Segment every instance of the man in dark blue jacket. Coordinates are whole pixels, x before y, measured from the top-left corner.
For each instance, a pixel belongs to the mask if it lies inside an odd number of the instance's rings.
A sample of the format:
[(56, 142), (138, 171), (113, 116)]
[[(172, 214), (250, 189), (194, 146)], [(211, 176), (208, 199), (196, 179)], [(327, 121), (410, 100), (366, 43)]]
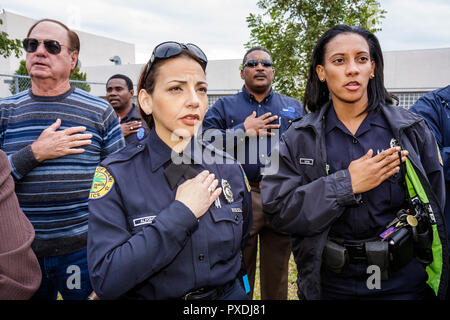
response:
[[(420, 115), (426, 120), (434, 135), (438, 144), (444, 168), (444, 174), (446, 189), (446, 202), (444, 211), (447, 227), (448, 236), (450, 237), (450, 232), (448, 227), (450, 223), (450, 105), (450, 85), (433, 91), (426, 94), (418, 100), (416, 102), (409, 110)], [(447, 294), (447, 299), (449, 299), (450, 294)]]
[(450, 223), (450, 105), (450, 84), (449, 86), (427, 93), (416, 102), (409, 110), (420, 115), (426, 120), (434, 135), (438, 144), (444, 168), (444, 175), (446, 186), (446, 198), (445, 213), (447, 225)]
[[(244, 252), (244, 260), (247, 270), (253, 295), (253, 285), (255, 276), (258, 235), (260, 242), (261, 299), (287, 299), (288, 270), (288, 264), (290, 256), (290, 236), (273, 228), (264, 217), (261, 207), (260, 182), (262, 175), (261, 171), (270, 157), (272, 149), (278, 143), (280, 135), (286, 130), (294, 119), (304, 114), (301, 103), (295, 99), (273, 92), (272, 83), (274, 73), (271, 54), (264, 47), (253, 47), (244, 55), (241, 76), (245, 83), (241, 91), (237, 94), (220, 99), (207, 111), (203, 124), (204, 136), (208, 141), (211, 136), (220, 136), (224, 139), (218, 139), (224, 149), (242, 163), (243, 168), (248, 178), (251, 187), (253, 218), (253, 224), (247, 247)], [(218, 131), (207, 129), (217, 129)]]

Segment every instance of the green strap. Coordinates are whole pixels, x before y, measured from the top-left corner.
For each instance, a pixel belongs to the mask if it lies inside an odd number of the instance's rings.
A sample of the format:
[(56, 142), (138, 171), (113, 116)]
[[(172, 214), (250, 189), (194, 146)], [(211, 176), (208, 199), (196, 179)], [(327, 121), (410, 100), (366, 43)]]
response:
[[(433, 237), (432, 246), (433, 262), (425, 268), (426, 269), (428, 276), (427, 284), (431, 287), (437, 296), (439, 288), (442, 272), (443, 261), (442, 256), (442, 246), (437, 227), (436, 223), (432, 223), (432, 227)], [(410, 199), (418, 196), (421, 201), (425, 204), (429, 204), (429, 199), (415, 170), (414, 167), (408, 158), (406, 158), (406, 175), (405, 179)], [(434, 218), (429, 220), (434, 221)]]

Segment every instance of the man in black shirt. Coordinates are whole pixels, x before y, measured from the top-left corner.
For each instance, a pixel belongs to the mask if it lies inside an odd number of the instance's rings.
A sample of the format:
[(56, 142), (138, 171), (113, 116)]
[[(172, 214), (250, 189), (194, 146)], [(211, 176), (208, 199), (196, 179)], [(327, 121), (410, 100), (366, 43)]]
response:
[(139, 109), (133, 102), (133, 97), (134, 93), (132, 80), (128, 77), (122, 74), (116, 74), (109, 78), (106, 85), (106, 99), (114, 109), (118, 117), (125, 140), (127, 144), (137, 139), (142, 139), (148, 129), (146, 125), (142, 120)]

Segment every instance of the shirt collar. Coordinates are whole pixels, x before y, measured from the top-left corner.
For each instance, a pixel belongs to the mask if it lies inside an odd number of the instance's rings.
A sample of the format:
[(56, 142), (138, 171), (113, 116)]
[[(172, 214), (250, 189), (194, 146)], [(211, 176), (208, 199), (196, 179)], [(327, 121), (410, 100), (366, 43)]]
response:
[[(245, 85), (243, 85), (242, 90), (242, 92), (245, 98), (245, 100), (249, 101), (250, 103), (255, 102), (257, 102), (253, 94), (252, 94), (246, 89)], [(274, 94), (272, 86), (270, 90), (270, 91), (266, 97), (260, 102), (263, 103), (268, 103)]]
[(125, 117), (121, 120), (121, 123), (125, 123), (135, 119), (139, 119), (141, 118), (139, 112), (139, 111), (135, 104), (133, 102), (132, 107)]
[(180, 155), (175, 152), (161, 140), (157, 134), (154, 128), (150, 130), (148, 139), (147, 140), (147, 147), (151, 155), (151, 164), (152, 172), (154, 172), (167, 163), (173, 162), (177, 164), (182, 163), (190, 163), (199, 164), (203, 163), (203, 148), (204, 146), (201, 140), (201, 136), (198, 135), (192, 138), (189, 143)]
[[(389, 128), (389, 127), (382, 113), (378, 111), (370, 111), (367, 116), (363, 121), (354, 136), (358, 136), (368, 131), (372, 125), (376, 125), (380, 127)], [(335, 110), (332, 104), (328, 111), (325, 117), (325, 134), (327, 134), (336, 127), (337, 127), (346, 132), (348, 131), (341, 121), (337, 117)]]

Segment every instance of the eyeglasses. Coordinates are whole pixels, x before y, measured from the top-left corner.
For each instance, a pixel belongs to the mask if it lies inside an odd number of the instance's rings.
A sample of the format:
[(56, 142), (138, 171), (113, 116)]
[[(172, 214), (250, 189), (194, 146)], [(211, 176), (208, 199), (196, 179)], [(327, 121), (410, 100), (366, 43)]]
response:
[(248, 67), (253, 68), (257, 67), (260, 62), (263, 67), (268, 67), (266, 68), (272, 67), (273, 64), (271, 60), (264, 59), (262, 60), (250, 59), (252, 60), (248, 60), (245, 64), (244, 67)]
[(161, 59), (165, 59), (177, 56), (181, 53), (183, 49), (186, 49), (193, 53), (201, 60), (204, 65), (205, 69), (208, 61), (206, 56), (204, 52), (200, 48), (194, 44), (190, 43), (186, 44), (172, 41), (167, 41), (169, 42), (164, 42), (156, 46), (149, 61), (143, 80), (143, 84), (145, 84), (147, 78), (150, 71), (151, 67), (154, 62), (156, 58)]
[(34, 38), (25, 38), (22, 42), (24, 48), (27, 53), (32, 53), (36, 51), (41, 43), (43, 43), (45, 48), (46, 49), (48, 53), (55, 55), (59, 54), (61, 51), (61, 47), (66, 45), (61, 45), (58, 41), (54, 40), (46, 40), (40, 41)]

